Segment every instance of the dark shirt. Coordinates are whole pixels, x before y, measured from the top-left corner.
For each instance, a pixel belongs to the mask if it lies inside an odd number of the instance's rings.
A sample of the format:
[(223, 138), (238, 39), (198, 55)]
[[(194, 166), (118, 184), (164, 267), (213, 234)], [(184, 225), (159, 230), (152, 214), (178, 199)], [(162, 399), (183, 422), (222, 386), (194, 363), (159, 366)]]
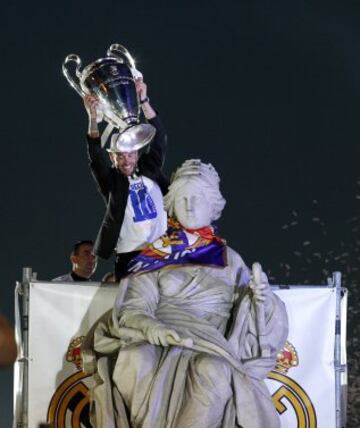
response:
[(90, 279), (79, 276), (79, 275), (72, 271), (71, 273), (71, 277), (72, 277), (74, 281), (81, 282), (90, 281)]
[[(90, 168), (97, 185), (106, 205), (106, 211), (94, 247), (94, 253), (102, 258), (108, 259), (113, 252), (117, 242), (124, 218), (129, 192), (129, 182), (128, 178), (115, 168), (112, 168), (106, 152), (101, 146), (100, 138), (92, 138), (87, 135), (88, 147), (88, 158)], [(156, 128), (156, 133), (151, 143), (145, 148), (138, 161), (139, 175), (143, 175), (156, 182), (164, 195), (167, 191), (168, 185), (168, 180), (162, 173), (162, 167), (165, 157), (165, 150), (167, 137), (159, 116), (156, 116), (148, 122)]]

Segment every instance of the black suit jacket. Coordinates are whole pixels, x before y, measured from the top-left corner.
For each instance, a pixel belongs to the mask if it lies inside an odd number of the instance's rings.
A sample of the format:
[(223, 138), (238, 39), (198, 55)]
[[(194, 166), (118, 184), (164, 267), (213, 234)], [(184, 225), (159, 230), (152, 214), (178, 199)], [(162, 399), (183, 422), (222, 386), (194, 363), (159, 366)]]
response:
[[(101, 148), (100, 138), (92, 138), (87, 135), (88, 145), (88, 156), (90, 169), (95, 180), (99, 191), (102, 195), (105, 201), (106, 207), (106, 212), (95, 242), (94, 249), (95, 254), (106, 259), (110, 257), (116, 245), (124, 218), (127, 202), (129, 190), (129, 183), (128, 178), (110, 164), (107, 152)], [(167, 191), (169, 183), (167, 179), (163, 174), (161, 170), (165, 157), (165, 151), (167, 140), (166, 133), (161, 122), (160, 118), (157, 116), (149, 121), (156, 129), (156, 133), (151, 143), (145, 148), (139, 159), (138, 163), (139, 173), (151, 179), (157, 183), (164, 195)]]

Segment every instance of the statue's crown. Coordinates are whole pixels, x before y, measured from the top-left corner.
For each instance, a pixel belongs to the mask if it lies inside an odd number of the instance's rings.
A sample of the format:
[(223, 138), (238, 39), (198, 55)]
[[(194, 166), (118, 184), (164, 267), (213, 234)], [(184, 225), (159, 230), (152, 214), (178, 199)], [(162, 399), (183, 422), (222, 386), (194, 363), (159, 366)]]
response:
[(171, 178), (171, 183), (180, 178), (192, 176), (201, 176), (205, 180), (212, 186), (219, 186), (220, 179), (218, 174), (212, 164), (208, 164), (204, 163), (199, 159), (189, 159), (184, 162), (176, 171)]

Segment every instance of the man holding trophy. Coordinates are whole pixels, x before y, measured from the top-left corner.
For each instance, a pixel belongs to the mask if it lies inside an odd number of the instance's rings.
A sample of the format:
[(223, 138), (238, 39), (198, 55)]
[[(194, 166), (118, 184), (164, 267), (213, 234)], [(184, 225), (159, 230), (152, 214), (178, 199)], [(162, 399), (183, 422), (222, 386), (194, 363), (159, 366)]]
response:
[(107, 258), (116, 250), (115, 273), (116, 279), (120, 280), (125, 272), (128, 262), (141, 251), (144, 246), (153, 241), (166, 231), (167, 225), (167, 219), (163, 204), (163, 195), (167, 190), (168, 182), (161, 171), (166, 143), (166, 134), (159, 117), (151, 106), (147, 94), (147, 87), (142, 78), (137, 78), (135, 82), (136, 89), (145, 118), (156, 130), (155, 135), (149, 146), (141, 150), (129, 150), (125, 142), (119, 142), (119, 133), (113, 134), (108, 151), (112, 165), (110, 165), (101, 145), (97, 119), (99, 115), (99, 99), (93, 95), (84, 95), (84, 104), (89, 117), (88, 139), (88, 154), (90, 168), (99, 190), (106, 202), (106, 213), (94, 246), (95, 254), (103, 258)]
[[(87, 136), (89, 165), (98, 188), (105, 201), (106, 212), (94, 246), (95, 255), (107, 259), (116, 251), (115, 275), (118, 282), (125, 273), (128, 262), (142, 250), (147, 244), (152, 242), (165, 232), (167, 227), (167, 218), (163, 202), (163, 196), (167, 191), (169, 183), (161, 171), (165, 156), (166, 134), (159, 117), (151, 106), (147, 94), (147, 87), (143, 80), (142, 75), (136, 68), (134, 60), (125, 47), (119, 44), (114, 44), (109, 47), (106, 56), (95, 61), (81, 70), (82, 61), (78, 55), (70, 54), (65, 59), (62, 70), (69, 83), (83, 99), (89, 120), (88, 134)], [(97, 124), (103, 120), (108, 123), (101, 136)], [(114, 129), (118, 130), (111, 137), (109, 148), (105, 151), (104, 146)], [(74, 76), (69, 69), (71, 64), (76, 66)], [(146, 120), (141, 120), (141, 110)]]

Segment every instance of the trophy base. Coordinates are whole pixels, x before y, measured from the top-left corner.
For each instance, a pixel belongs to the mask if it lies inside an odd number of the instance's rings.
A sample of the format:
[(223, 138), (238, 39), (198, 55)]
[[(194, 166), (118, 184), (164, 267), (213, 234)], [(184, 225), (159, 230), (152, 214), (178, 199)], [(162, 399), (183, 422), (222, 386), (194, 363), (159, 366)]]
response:
[(155, 127), (149, 124), (139, 124), (128, 127), (120, 133), (115, 143), (108, 151), (111, 152), (128, 152), (138, 150), (150, 143), (155, 135), (156, 131)]

